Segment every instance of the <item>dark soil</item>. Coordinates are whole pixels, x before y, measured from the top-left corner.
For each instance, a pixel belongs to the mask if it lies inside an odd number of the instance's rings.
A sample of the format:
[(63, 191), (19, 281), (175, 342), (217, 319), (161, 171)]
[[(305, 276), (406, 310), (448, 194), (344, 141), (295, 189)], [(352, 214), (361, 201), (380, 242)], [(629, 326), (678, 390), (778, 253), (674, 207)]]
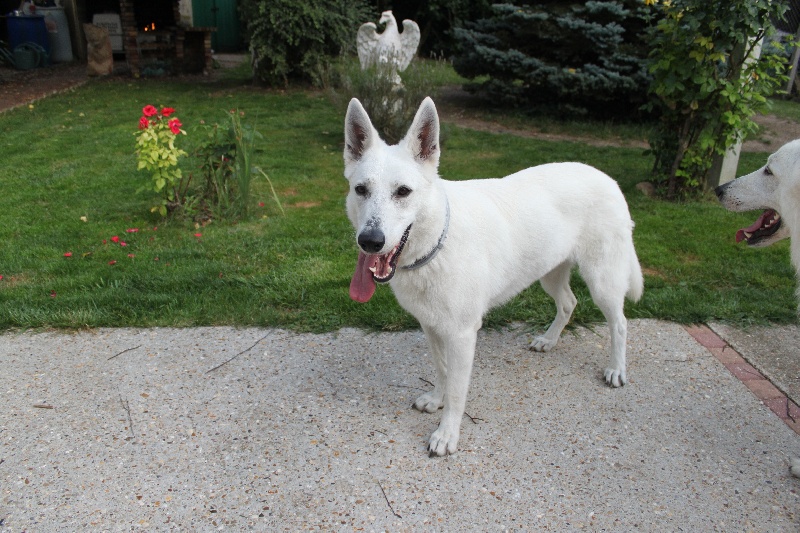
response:
[(17, 107), (30, 104), (44, 97), (74, 88), (88, 81), (86, 65), (77, 63), (65, 63), (47, 67), (21, 71), (6, 67), (0, 67), (0, 112)]

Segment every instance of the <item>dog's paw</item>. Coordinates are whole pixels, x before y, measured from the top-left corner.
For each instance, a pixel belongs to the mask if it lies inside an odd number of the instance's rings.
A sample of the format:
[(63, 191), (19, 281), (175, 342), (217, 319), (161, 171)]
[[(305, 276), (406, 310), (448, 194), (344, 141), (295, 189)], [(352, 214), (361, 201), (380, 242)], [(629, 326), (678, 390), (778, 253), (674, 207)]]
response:
[(795, 477), (800, 478), (800, 458), (792, 457), (790, 459), (790, 473)]
[(459, 428), (452, 430), (445, 429), (444, 424), (440, 424), (439, 428), (431, 435), (428, 447), (429, 457), (443, 456), (456, 453), (459, 437)]
[(606, 368), (604, 372), (604, 377), (607, 384), (613, 387), (620, 387), (626, 384), (627, 382), (625, 371), (613, 368)]
[(551, 340), (543, 336), (537, 336), (530, 345), (529, 349), (539, 352), (546, 352), (553, 348), (557, 343), (559, 339)]
[(443, 395), (438, 395), (433, 391), (424, 394), (417, 398), (413, 405), (414, 408), (422, 412), (433, 413), (444, 406)]

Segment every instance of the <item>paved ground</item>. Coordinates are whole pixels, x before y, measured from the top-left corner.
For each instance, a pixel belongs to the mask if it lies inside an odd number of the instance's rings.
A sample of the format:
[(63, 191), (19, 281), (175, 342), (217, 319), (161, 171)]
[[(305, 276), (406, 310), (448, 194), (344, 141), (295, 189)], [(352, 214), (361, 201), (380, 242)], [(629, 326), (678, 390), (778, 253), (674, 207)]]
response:
[(710, 327), (740, 353), (746, 354), (748, 361), (756, 368), (764, 374), (768, 376), (771, 381), (796, 403), (800, 403), (800, 328), (796, 325), (760, 327), (749, 328), (745, 330), (733, 328), (724, 324), (713, 323)]
[(412, 400), (428, 388), (433, 373), (420, 332), (369, 335), (352, 329), (324, 335), (298, 335), (278, 330), (218, 328), (186, 329), (105, 329), (76, 333), (5, 333), (0, 340), (0, 531), (285, 529), (482, 531), (512, 529), (567, 531), (797, 531), (799, 481), (788, 474), (788, 457), (800, 454), (799, 436), (734, 374), (745, 363), (731, 359), (735, 352), (706, 327), (688, 328), (660, 321), (639, 320), (629, 323), (629, 385), (615, 391), (601, 384), (607, 338), (605, 327), (567, 333), (553, 353), (539, 354), (526, 350), (527, 334), (522, 329), (480, 333), (476, 365), (458, 454), (442, 459), (428, 459), (424, 443), (439, 419), (410, 409)]

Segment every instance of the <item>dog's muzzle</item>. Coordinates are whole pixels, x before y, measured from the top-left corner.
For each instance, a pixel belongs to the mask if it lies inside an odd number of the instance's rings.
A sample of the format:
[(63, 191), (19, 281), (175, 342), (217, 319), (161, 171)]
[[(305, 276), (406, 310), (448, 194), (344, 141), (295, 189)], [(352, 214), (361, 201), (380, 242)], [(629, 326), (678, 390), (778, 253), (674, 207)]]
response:
[(371, 298), (375, 290), (375, 283), (387, 283), (392, 279), (395, 273), (398, 259), (404, 248), (412, 226), (408, 225), (399, 242), (389, 253), (380, 255), (366, 252), (369, 250), (380, 251), (385, 243), (385, 238), (380, 230), (370, 229), (366, 230), (359, 235), (357, 240), (360, 248), (358, 261), (350, 286), (350, 296), (353, 300), (363, 303)]

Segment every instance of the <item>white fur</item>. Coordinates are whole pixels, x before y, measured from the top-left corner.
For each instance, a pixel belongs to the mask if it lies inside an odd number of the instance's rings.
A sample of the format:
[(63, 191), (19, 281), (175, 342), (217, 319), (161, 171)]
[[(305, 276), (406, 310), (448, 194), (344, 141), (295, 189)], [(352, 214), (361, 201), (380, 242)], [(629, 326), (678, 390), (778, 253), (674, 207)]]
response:
[(800, 478), (800, 458), (792, 457), (790, 459), (790, 473), (795, 477)]
[[(397, 245), (409, 224), (413, 224), (391, 285), (399, 303), (419, 321), (429, 343), (436, 371), (435, 389), (417, 398), (413, 407), (431, 413), (444, 408), (440, 424), (429, 440), (429, 454), (442, 456), (456, 451), (465, 405), (478, 332), (485, 312), (509, 299), (538, 280), (557, 305), (557, 316), (546, 332), (532, 342), (531, 349), (544, 352), (554, 347), (577, 302), (569, 286), (570, 269), (577, 264), (594, 300), (607, 319), (611, 334), (611, 358), (604, 374), (608, 383), (616, 388), (626, 383), (626, 319), (623, 313), (624, 297), (637, 301), (643, 290), (643, 279), (632, 241), (633, 224), (624, 198), (615, 181), (598, 170), (579, 163), (554, 163), (526, 169), (504, 178), (455, 182), (440, 180), (437, 170), (439, 159), (439, 123), (435, 105), (429, 97), (422, 103), (406, 136), (397, 146), (387, 146), (379, 137), (359, 101), (351, 100), (345, 123), (345, 175), (351, 185), (346, 209), (358, 235), (378, 227), (385, 236), (385, 246), (375, 253), (386, 254)], [(451, 214), (444, 246), (429, 264), (415, 270), (401, 269), (432, 251), (443, 233), (448, 201)], [(413, 191), (403, 198), (398, 195), (401, 186)]]
[(772, 209), (780, 214), (781, 225), (773, 235), (758, 242), (753, 246), (764, 247), (791, 236), (791, 259), (800, 277), (800, 238), (795, 238), (800, 228), (800, 140), (795, 140), (784, 145), (768, 158), (767, 164), (754, 172), (717, 187), (716, 193), (725, 209), (737, 212)]

